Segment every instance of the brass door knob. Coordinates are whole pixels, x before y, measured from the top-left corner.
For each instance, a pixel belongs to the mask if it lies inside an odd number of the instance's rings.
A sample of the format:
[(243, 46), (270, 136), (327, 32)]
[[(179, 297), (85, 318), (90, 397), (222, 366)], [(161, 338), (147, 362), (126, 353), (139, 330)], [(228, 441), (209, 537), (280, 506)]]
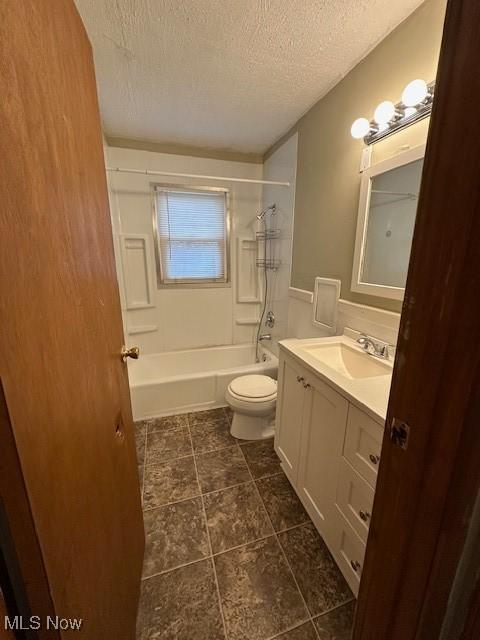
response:
[(125, 346), (123, 346), (121, 352), (121, 356), (123, 361), (125, 362), (128, 357), (132, 358), (133, 359), (138, 359), (139, 357), (140, 351), (138, 347), (132, 347), (128, 348)]

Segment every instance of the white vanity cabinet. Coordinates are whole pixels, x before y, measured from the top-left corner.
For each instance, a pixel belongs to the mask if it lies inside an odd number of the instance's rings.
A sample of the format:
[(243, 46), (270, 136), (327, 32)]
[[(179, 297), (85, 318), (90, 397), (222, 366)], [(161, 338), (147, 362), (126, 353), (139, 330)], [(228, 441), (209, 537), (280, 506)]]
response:
[(275, 437), (275, 449), (280, 458), (285, 472), (319, 532), (322, 536), (354, 593), (358, 591), (373, 504), (375, 485), (384, 427), (361, 410), (335, 389), (282, 348), (280, 352), (279, 369), (278, 402)]
[(302, 367), (296, 363), (294, 359), (282, 357), (279, 362), (279, 371), (277, 393), (277, 409), (275, 435), (275, 449), (282, 463), (283, 468), (294, 487), (297, 482), (300, 454), (303, 414), (306, 391), (305, 375)]
[(297, 490), (312, 519), (327, 544), (333, 541), (332, 521), (334, 504), (332, 498), (336, 493), (339, 462), (342, 452), (349, 403), (339, 394), (327, 385), (310, 374), (304, 374), (307, 376), (302, 431), (300, 460), (297, 483)]

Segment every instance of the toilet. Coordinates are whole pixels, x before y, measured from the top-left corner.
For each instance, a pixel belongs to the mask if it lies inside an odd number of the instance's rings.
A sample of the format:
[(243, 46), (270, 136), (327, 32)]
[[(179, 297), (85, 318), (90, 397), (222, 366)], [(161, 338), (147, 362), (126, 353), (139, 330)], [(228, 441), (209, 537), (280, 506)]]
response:
[(277, 395), (277, 381), (267, 375), (246, 375), (235, 378), (229, 385), (225, 395), (226, 401), (234, 413), (230, 431), (234, 437), (247, 440), (260, 440), (274, 436), (276, 399)]

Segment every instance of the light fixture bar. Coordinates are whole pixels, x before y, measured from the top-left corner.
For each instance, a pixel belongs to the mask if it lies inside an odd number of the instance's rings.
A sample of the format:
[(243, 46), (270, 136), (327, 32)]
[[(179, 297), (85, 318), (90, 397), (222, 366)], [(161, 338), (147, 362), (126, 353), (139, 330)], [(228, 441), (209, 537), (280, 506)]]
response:
[[(416, 122), (428, 117), (431, 113), (435, 89), (435, 81), (425, 85), (423, 81), (415, 80), (406, 87), (402, 96), (402, 100), (394, 105), (387, 101), (381, 104), (377, 107), (376, 114), (377, 118), (390, 110), (392, 112), (392, 116), (387, 122), (379, 124), (375, 118), (369, 121), (364, 118), (357, 119), (352, 127), (352, 137), (361, 138), (363, 133), (362, 128), (369, 131), (363, 137), (365, 144), (371, 145)], [(412, 96), (414, 101), (415, 91), (418, 91), (422, 84), (427, 95), (419, 102), (412, 107)], [(358, 133), (354, 130), (356, 126)]]

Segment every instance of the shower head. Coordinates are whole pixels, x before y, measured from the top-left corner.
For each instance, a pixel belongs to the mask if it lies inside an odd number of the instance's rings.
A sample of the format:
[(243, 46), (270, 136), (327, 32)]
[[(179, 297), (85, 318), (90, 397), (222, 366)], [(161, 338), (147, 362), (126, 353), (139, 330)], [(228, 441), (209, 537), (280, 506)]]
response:
[(257, 219), (260, 220), (262, 220), (265, 216), (267, 213), (271, 212), (271, 214), (274, 214), (276, 211), (276, 205), (275, 203), (271, 205), (262, 210), (260, 214), (257, 215)]

